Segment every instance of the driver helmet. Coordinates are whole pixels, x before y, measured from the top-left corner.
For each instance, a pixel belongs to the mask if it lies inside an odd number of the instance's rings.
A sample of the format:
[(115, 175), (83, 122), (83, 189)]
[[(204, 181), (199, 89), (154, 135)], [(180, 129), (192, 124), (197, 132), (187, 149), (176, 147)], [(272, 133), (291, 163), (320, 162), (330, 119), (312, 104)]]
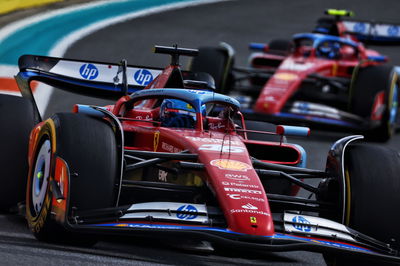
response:
[(184, 101), (175, 99), (164, 99), (160, 107), (160, 116), (161, 126), (167, 127), (186, 128), (195, 128), (196, 122), (196, 112), (194, 108), (188, 103)]
[(336, 42), (324, 42), (320, 44), (317, 50), (317, 56), (324, 57), (330, 59), (335, 59), (339, 57), (340, 44)]

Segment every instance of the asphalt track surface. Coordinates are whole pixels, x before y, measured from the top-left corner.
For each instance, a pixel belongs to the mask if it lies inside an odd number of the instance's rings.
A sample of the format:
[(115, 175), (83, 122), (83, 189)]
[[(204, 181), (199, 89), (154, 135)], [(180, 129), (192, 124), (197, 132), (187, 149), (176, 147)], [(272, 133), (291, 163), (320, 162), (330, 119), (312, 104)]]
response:
[[(103, 29), (79, 41), (67, 51), (66, 57), (111, 62), (117, 62), (124, 58), (131, 64), (163, 67), (169, 62), (168, 56), (152, 54), (151, 49), (155, 44), (164, 45), (178, 44), (183, 47), (193, 48), (205, 45), (217, 45), (221, 40), (229, 43), (237, 50), (236, 62), (240, 65), (245, 65), (248, 54), (247, 46), (248, 42), (265, 42), (274, 38), (287, 38), (295, 33), (306, 32), (313, 28), (315, 21), (325, 8), (346, 8), (355, 11), (358, 19), (397, 20), (400, 3), (396, 0), (343, 1), (313, 0), (293, 1), (287, 0), (272, 1), (266, 0), (243, 0), (224, 2), (172, 11), (133, 20)], [(321, 254), (301, 251), (278, 253), (255, 254), (248, 251), (232, 253), (217, 252), (213, 253), (190, 252), (182, 248), (191, 245), (178, 241), (174, 243), (142, 239), (126, 239), (122, 242), (113, 240), (101, 241), (92, 248), (82, 248), (52, 245), (38, 242), (30, 234), (22, 218), (7, 215), (0, 215), (0, 265), (156, 265), (160, 264), (187, 265), (325, 265)], [(308, 168), (324, 169), (327, 151), (333, 142), (346, 134), (314, 131), (309, 139), (290, 139), (306, 148), (308, 155)], [(56, 91), (51, 100), (45, 116), (55, 112), (69, 111), (74, 103), (104, 104), (107, 102)], [(400, 64), (399, 47), (394, 46), (374, 47), (391, 58), (393, 64)], [(400, 135), (396, 135), (386, 146), (400, 151)]]

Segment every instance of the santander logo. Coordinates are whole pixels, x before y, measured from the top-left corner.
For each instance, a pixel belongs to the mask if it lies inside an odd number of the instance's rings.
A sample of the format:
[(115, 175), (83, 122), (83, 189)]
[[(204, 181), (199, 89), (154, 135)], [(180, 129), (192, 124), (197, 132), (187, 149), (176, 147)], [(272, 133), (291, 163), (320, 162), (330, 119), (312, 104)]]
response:
[(249, 203), (241, 206), (243, 207), (241, 208), (246, 209), (253, 210), (257, 210), (259, 209), (255, 206)]

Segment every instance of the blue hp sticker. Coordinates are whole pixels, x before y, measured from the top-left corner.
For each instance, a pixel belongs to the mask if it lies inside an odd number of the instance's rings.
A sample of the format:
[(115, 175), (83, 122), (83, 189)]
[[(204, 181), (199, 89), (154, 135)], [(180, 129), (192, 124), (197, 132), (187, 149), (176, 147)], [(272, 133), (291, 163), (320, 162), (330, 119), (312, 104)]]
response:
[(134, 80), (140, 85), (144, 86), (148, 84), (153, 80), (153, 76), (152, 76), (151, 72), (145, 69), (140, 69), (134, 73)]
[(394, 25), (393, 25), (389, 27), (388, 28), (387, 32), (389, 36), (397, 36), (399, 33), (399, 27)]
[(206, 91), (193, 90), (189, 90), (188, 92), (196, 94), (200, 94), (201, 95), (206, 93)]
[[(176, 210), (183, 212), (191, 212), (196, 213), (198, 212), (197, 208), (192, 205), (182, 205)], [(188, 220), (195, 219), (197, 216), (197, 214), (183, 213), (177, 213), (177, 218), (184, 220)]]
[(355, 24), (353, 30), (355, 31), (353, 32), (364, 33), (366, 31), (366, 27), (365, 23), (362, 23), (360, 22)]
[(81, 76), (85, 79), (91, 80), (96, 79), (99, 73), (99, 72), (96, 66), (92, 64), (88, 63), (90, 64), (85, 64), (81, 66), (79, 71)]
[(293, 216), (292, 222), (297, 224), (293, 224), (293, 227), (298, 230), (304, 232), (310, 232), (311, 230), (310, 222), (308, 220), (301, 216), (295, 216), (294, 218)]

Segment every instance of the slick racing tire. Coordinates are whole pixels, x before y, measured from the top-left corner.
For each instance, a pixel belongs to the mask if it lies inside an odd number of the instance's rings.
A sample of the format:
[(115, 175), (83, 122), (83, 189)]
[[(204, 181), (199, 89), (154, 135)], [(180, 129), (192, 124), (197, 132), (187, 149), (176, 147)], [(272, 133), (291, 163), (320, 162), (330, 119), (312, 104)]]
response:
[(394, 132), (398, 115), (398, 104), (399, 100), (398, 83), (398, 77), (392, 66), (382, 65), (378, 65), (359, 69), (351, 91), (351, 97), (350, 101), (351, 105), (351, 111), (356, 114), (366, 119), (370, 119), (373, 111), (375, 99), (379, 93), (384, 92), (384, 109), (381, 117), (379, 126), (369, 130), (365, 135), (368, 140), (384, 142), (390, 139)]
[[(398, 211), (400, 208), (400, 182), (398, 174), (400, 171), (400, 161), (399, 152), (376, 145), (351, 144), (345, 154), (345, 176), (347, 188), (347, 197), (344, 224), (361, 233), (389, 244), (393, 244), (395, 249), (400, 248), (400, 231), (396, 229), (400, 223), (400, 215)], [(358, 261), (357, 258), (340, 258), (336, 260), (336, 265), (377, 265), (376, 262)], [(383, 263), (379, 263), (379, 265), (388, 265)]]
[[(285, 179), (271, 179), (267, 180), (262, 178), (263, 185), (267, 193), (289, 195), (293, 192), (292, 187), (293, 189), (292, 183)], [(276, 125), (270, 123), (258, 121), (245, 121), (247, 130), (262, 131), (272, 132), (276, 132)], [(281, 142), (281, 137), (277, 135), (262, 134), (256, 133), (247, 133), (248, 140), (253, 140), (273, 142)], [(286, 137), (282, 137), (282, 142), (287, 142)]]
[(276, 40), (271, 40), (268, 45), (269, 51), (268, 49), (268, 53), (271, 53), (285, 55), (289, 53), (290, 53), (293, 48), (293, 44), (292, 41), (284, 39), (274, 39)]
[(25, 98), (21, 97), (6, 95), (0, 95), (0, 123), (2, 127), (0, 138), (0, 145), (1, 149), (0, 158), (0, 169), (2, 170), (0, 192), (0, 211), (9, 211), (11, 207), (15, 207), (19, 202), (23, 202), (25, 199), (26, 177), (28, 173), (28, 164), (27, 159), (29, 138), (30, 132), (35, 124), (34, 120), (32, 103)]
[(67, 193), (59, 183), (61, 195), (67, 203), (67, 211), (65, 219), (70, 223), (74, 222), (74, 212), (95, 209), (113, 207), (116, 199), (117, 165), (117, 149), (115, 136), (111, 127), (104, 122), (81, 114), (65, 113), (58, 113), (43, 123), (34, 146), (34, 152), (29, 172), (26, 199), (26, 216), (29, 226), (36, 238), (43, 241), (76, 245), (93, 245), (96, 240), (86, 235), (66, 231), (64, 226), (54, 220), (52, 213), (55, 199), (54, 182), (56, 160), (62, 159), (67, 164), (69, 175)]
[(200, 54), (192, 59), (190, 67), (190, 71), (195, 72), (205, 72), (211, 75), (214, 79), (216, 88), (216, 92), (224, 94), (228, 92), (230, 85), (230, 81), (232, 77), (232, 62), (230, 62), (228, 55), (222, 48), (214, 47), (202, 47), (198, 49)]

